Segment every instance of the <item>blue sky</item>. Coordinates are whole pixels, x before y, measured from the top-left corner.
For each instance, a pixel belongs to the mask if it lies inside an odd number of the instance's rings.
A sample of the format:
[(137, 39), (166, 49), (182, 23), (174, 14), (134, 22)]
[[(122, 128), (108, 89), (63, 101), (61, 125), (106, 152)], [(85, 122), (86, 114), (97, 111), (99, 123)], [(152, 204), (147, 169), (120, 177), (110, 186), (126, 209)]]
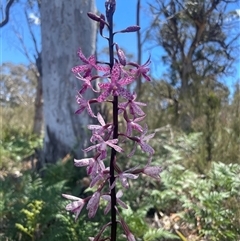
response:
[[(11, 16), (9, 24), (1, 29), (1, 33), (2, 41), (1, 45), (2, 53), (2, 61), (4, 62), (9, 61), (17, 63), (28, 63), (28, 61), (25, 56), (25, 55), (21, 53), (20, 48), (19, 41), (17, 40), (13, 30), (14, 26), (18, 30), (23, 37), (25, 43), (28, 48), (32, 49), (32, 42), (28, 32), (27, 27), (23, 13), (22, 14), (21, 4), (15, 4), (11, 10)], [(116, 26), (116, 30), (125, 28), (130, 25), (135, 25), (136, 0), (126, 1), (127, 0), (122, 0), (117, 2), (117, 9), (114, 16)], [(136, 33), (132, 33), (128, 34), (118, 34), (115, 39), (117, 43), (125, 48), (134, 53), (136, 50), (135, 44), (136, 42)], [(96, 2), (98, 10), (103, 13), (105, 13), (104, 0), (97, 0)], [(100, 41), (99, 47), (104, 47), (105, 43), (107, 47), (107, 42), (103, 41)], [(40, 31), (39, 33), (38, 40), (40, 40)]]
[[(21, 8), (25, 0), (20, 0), (20, 4), (16, 4), (12, 7), (10, 12), (11, 16), (9, 24), (0, 29), (1, 39), (2, 39), (0, 48), (2, 51), (0, 58), (0, 62), (12, 62), (17, 64), (21, 63), (28, 64), (29, 62), (25, 55), (23, 53), (22, 48), (15, 34), (13, 28), (17, 29), (22, 37), (31, 57), (34, 53), (34, 49), (33, 44), (30, 37), (25, 19), (23, 12)], [(132, 25), (136, 25), (136, 8), (137, 0), (121, 0), (117, 2), (117, 8), (114, 17), (115, 30), (120, 30)], [(131, 54), (135, 55), (137, 50), (136, 43), (136, 33), (126, 33), (124, 34), (119, 34), (115, 35), (115, 40), (121, 48), (125, 49)], [(152, 69), (154, 73), (158, 73), (158, 77), (160, 77), (165, 67), (161, 66), (154, 61), (157, 55), (162, 54), (162, 50), (159, 48), (152, 51), (143, 51), (143, 57), (142, 62), (144, 63), (148, 58), (151, 53), (152, 60)], [(141, 22), (141, 29), (146, 29), (149, 19), (146, 6), (146, 0), (142, 0)], [(102, 13), (105, 14), (105, 5), (104, 7), (105, 0), (96, 0), (97, 9)], [(101, 38), (101, 36), (98, 36), (98, 51), (107, 46), (106, 40)], [(38, 37), (40, 43), (40, 32), (37, 26), (35, 30)]]
[[(11, 10), (11, 16), (9, 24), (0, 29), (1, 44), (0, 49), (1, 49), (0, 62), (12, 62), (17, 64), (20, 63), (28, 64), (29, 62), (25, 55), (22, 52), (22, 48), (19, 41), (16, 37), (16, 35), (13, 30), (15, 26), (15, 28), (21, 35), (31, 57), (34, 52), (33, 44), (30, 37), (25, 20), (22, 9), (21, 10), (22, 4), (25, 0), (20, 0), (20, 3), (15, 4)], [(136, 21), (136, 8), (137, 0), (117, 0), (117, 8), (114, 17), (115, 21), (115, 29), (120, 30), (125, 28), (131, 25), (135, 25)], [(166, 67), (161, 64), (159, 64), (161, 55), (163, 55), (163, 50), (160, 48), (154, 48), (151, 52), (144, 50), (142, 62), (144, 63), (151, 53), (152, 61), (152, 73), (157, 77), (161, 77)], [(136, 33), (127, 33), (123, 34), (117, 34), (115, 38), (115, 42), (119, 43), (119, 46), (125, 49), (132, 54), (136, 54), (137, 49), (136, 44)], [(147, 27), (149, 21), (149, 17), (146, 6), (146, 0), (142, 0), (141, 19), (141, 28), (144, 29)], [(105, 0), (96, 0), (97, 8), (100, 12), (105, 13), (105, 8), (104, 6)], [(99, 50), (107, 46), (107, 42), (99, 36), (98, 48)], [(240, 71), (237, 71), (236, 75), (228, 80), (230, 87), (236, 79), (240, 77)], [(40, 43), (40, 33), (39, 26), (36, 26), (35, 30), (37, 34), (39, 43)], [(240, 8), (237, 4), (235, 7), (239, 9)], [(37, 19), (34, 19), (34, 15), (32, 15), (34, 22)], [(3, 4), (7, 1), (3, 0)]]

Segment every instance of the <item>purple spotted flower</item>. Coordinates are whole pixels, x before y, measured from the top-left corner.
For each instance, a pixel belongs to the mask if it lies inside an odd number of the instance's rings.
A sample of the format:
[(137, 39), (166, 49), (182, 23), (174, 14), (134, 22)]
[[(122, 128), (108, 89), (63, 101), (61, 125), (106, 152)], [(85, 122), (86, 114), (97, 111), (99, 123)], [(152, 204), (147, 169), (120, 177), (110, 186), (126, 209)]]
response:
[(105, 169), (105, 165), (104, 164), (103, 159), (100, 159), (102, 156), (99, 154), (92, 158), (87, 158), (76, 160), (78, 159), (74, 159), (74, 165), (77, 167), (81, 167), (86, 166), (87, 170), (87, 174), (91, 176), (95, 176), (96, 174), (96, 173), (100, 172), (100, 171)]
[(123, 172), (118, 175), (118, 176), (122, 186), (125, 188), (129, 188), (129, 184), (127, 179), (137, 179), (138, 177), (138, 175), (135, 175), (131, 173)]
[[(129, 207), (122, 201), (120, 199), (123, 195), (123, 193), (120, 189), (116, 194), (117, 203), (122, 207), (126, 209)], [(111, 208), (111, 196), (109, 195), (102, 195), (102, 198), (107, 201), (108, 201), (108, 203), (104, 211), (105, 216), (110, 210)]]
[(135, 67), (137, 68), (135, 69), (130, 69), (131, 75), (132, 73), (135, 77), (136, 78), (143, 76), (147, 81), (151, 81), (150, 77), (146, 74), (149, 72), (150, 68), (147, 66), (149, 66), (151, 62), (150, 60), (150, 56), (149, 59), (142, 65), (140, 65), (136, 63), (131, 62), (127, 64)]
[(126, 99), (130, 100), (132, 98), (132, 94), (126, 89), (122, 87), (133, 82), (134, 80), (135, 79), (131, 76), (126, 76), (124, 75), (121, 79), (121, 68), (119, 63), (115, 63), (112, 69), (110, 81), (109, 83), (100, 83), (99, 86), (102, 92), (98, 98), (98, 101), (101, 102), (105, 101), (110, 95), (115, 96), (120, 96)]
[(98, 209), (100, 198), (101, 194), (100, 191), (96, 191), (92, 196), (88, 202), (86, 210), (87, 208), (88, 212), (88, 216), (89, 218), (93, 218), (95, 215)]
[(106, 124), (101, 114), (99, 112), (97, 115), (97, 118), (99, 122), (102, 125), (88, 125), (88, 129), (91, 130), (92, 130), (93, 135), (92, 136), (90, 139), (90, 140), (92, 143), (96, 141), (97, 141), (96, 135), (99, 135), (103, 137), (105, 133), (110, 134), (112, 131), (112, 124)]
[(105, 159), (106, 158), (107, 150), (107, 146), (108, 146), (114, 149), (118, 152), (123, 152), (123, 149), (117, 145), (116, 144), (118, 143), (118, 139), (114, 139), (108, 140), (105, 141), (100, 135), (94, 134), (94, 136), (95, 140), (99, 142), (99, 143), (89, 147), (83, 150), (86, 152), (88, 152), (94, 149), (97, 149), (97, 152), (100, 153), (101, 157), (101, 159)]
[(87, 200), (83, 199), (70, 195), (66, 194), (62, 194), (63, 197), (70, 200), (73, 200), (73, 202), (72, 202), (66, 206), (66, 210), (68, 211), (72, 211), (75, 215), (75, 219), (76, 221), (80, 213), (86, 202), (86, 201)]
[(91, 108), (90, 104), (95, 103), (98, 101), (95, 99), (89, 100), (85, 100), (81, 94), (79, 93), (80, 94), (76, 95), (76, 101), (79, 106), (79, 109), (74, 113), (76, 114), (80, 114), (86, 109), (88, 113), (91, 117), (96, 117), (93, 112)]
[(128, 106), (129, 108), (131, 116), (132, 114), (135, 118), (137, 116), (141, 116), (145, 115), (145, 114), (141, 108), (140, 106), (146, 106), (146, 104), (144, 103), (135, 101), (137, 97), (136, 93), (133, 93), (132, 98), (126, 102), (119, 103), (119, 109), (118, 113), (121, 114)]
[(80, 47), (77, 53), (79, 57), (82, 61), (85, 64), (83, 65), (76, 66), (72, 68), (72, 72), (75, 74), (79, 74), (84, 73), (82, 76), (84, 77), (89, 76), (93, 68), (99, 71), (109, 71), (109, 66), (102, 66), (98, 64), (97, 65), (96, 59), (94, 55), (92, 55), (88, 58), (86, 58), (82, 52), (81, 48)]
[(104, 183), (106, 181), (110, 178), (109, 169), (110, 171), (109, 167), (105, 168), (102, 168), (99, 170), (98, 171), (96, 174), (91, 176), (92, 181), (90, 183), (90, 187), (92, 187), (100, 183)]
[(116, 50), (120, 64), (124, 66), (126, 65), (126, 57), (123, 51), (121, 51), (123, 50), (119, 48), (118, 44), (115, 44), (116, 48)]
[(138, 144), (144, 152), (149, 153), (151, 157), (154, 153), (154, 149), (147, 143), (146, 142), (154, 137), (155, 133), (149, 134), (151, 135), (146, 135), (146, 134), (148, 130), (147, 125), (145, 125), (145, 127), (141, 135), (139, 136), (141, 137), (127, 137), (130, 139), (134, 141), (135, 141), (135, 143), (134, 147), (132, 151), (128, 156), (131, 157), (133, 156), (136, 150), (136, 145)]
[(160, 178), (160, 173), (162, 172), (162, 168), (158, 166), (148, 166), (147, 164), (147, 166), (143, 168), (142, 173), (143, 173), (151, 177), (159, 180)]
[(82, 87), (79, 91), (80, 94), (84, 94), (88, 88), (89, 89), (90, 89), (95, 92), (99, 92), (98, 91), (94, 89), (92, 85), (92, 81), (93, 81), (99, 77), (100, 76), (94, 76), (88, 75), (90, 76), (83, 77), (80, 75), (76, 75), (76, 77), (82, 81), (83, 81), (83, 83)]
[(132, 131), (135, 130), (139, 132), (143, 132), (143, 130), (142, 126), (137, 123), (138, 122), (142, 121), (145, 117), (145, 115), (137, 118), (131, 119), (129, 119), (129, 118), (126, 111), (124, 111), (124, 115), (123, 115), (126, 122), (127, 127), (126, 134), (127, 136), (131, 136), (132, 135)]
[(133, 173), (137, 168), (138, 167), (134, 167), (124, 171), (121, 170), (117, 164), (115, 160), (114, 163), (115, 171), (119, 174), (116, 177), (115, 181), (114, 181), (110, 187), (110, 189), (112, 189), (116, 186), (115, 185), (118, 178), (120, 182), (123, 187), (127, 189), (128, 188), (129, 188), (128, 178), (129, 179), (136, 179), (138, 178), (138, 174)]

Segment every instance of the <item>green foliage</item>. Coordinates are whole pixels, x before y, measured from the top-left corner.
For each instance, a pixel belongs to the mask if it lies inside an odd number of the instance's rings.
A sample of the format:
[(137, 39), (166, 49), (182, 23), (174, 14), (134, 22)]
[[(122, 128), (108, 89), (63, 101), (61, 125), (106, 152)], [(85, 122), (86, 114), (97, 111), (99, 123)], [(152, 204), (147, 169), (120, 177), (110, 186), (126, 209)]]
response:
[[(72, 214), (68, 214), (65, 207), (69, 202), (61, 197), (61, 193), (68, 193), (68, 190), (73, 189), (69, 185), (74, 185), (68, 180), (70, 172), (73, 175), (70, 180), (77, 180), (76, 173), (70, 171), (68, 167), (72, 166), (72, 163), (68, 163), (62, 164), (58, 163), (56, 168), (56, 165), (48, 166), (45, 170), (46, 177), (42, 178), (37, 175), (26, 172), (20, 177), (7, 176), (1, 186), (0, 197), (1, 197), (0, 204), (3, 225), (0, 230), (2, 240), (15, 241), (30, 241), (34, 240), (43, 241), (47, 240), (50, 241), (60, 240), (69, 241), (78, 241), (81, 236), (81, 240), (87, 240), (89, 236), (98, 231), (101, 223), (106, 222), (106, 217), (103, 215), (97, 215), (96, 219), (89, 221), (85, 210), (76, 223)], [(80, 191), (80, 184), (79, 189), (75, 189), (76, 193)]]
[[(178, 240), (178, 236), (169, 232), (169, 231), (162, 228), (151, 228), (150, 225), (151, 221), (146, 222), (149, 209), (153, 206), (151, 202), (149, 202), (149, 196), (147, 199), (143, 198), (143, 200), (144, 204), (137, 204), (139, 205), (137, 209), (132, 211), (131, 207), (122, 210), (122, 214), (124, 217), (124, 219), (129, 226), (131, 231), (135, 234), (134, 235), (144, 241), (166, 240)], [(130, 200), (129, 205), (131, 205), (137, 200)], [(148, 198), (148, 203), (147, 205), (147, 200)], [(136, 194), (135, 191), (134, 194)]]
[[(162, 180), (162, 188), (153, 190), (151, 194), (154, 200), (155, 207), (159, 207), (166, 212), (172, 212), (181, 214), (182, 222), (193, 225), (194, 229), (198, 229), (198, 235), (206, 238), (206, 240), (227, 240), (237, 240), (240, 236), (240, 211), (240, 206), (239, 202), (240, 198), (240, 164), (226, 164), (219, 162), (213, 162), (205, 172), (205, 175), (201, 175), (196, 172), (189, 169), (185, 166), (186, 160), (182, 159), (179, 163), (179, 158), (175, 156), (176, 151), (169, 148), (168, 147), (169, 155), (173, 154), (173, 162), (166, 167), (161, 176)], [(192, 152), (192, 148), (185, 148), (185, 156)], [(191, 134), (189, 141), (196, 139)], [(162, 158), (157, 162), (162, 163)], [(184, 141), (185, 145), (188, 143)]]
[(124, 209), (122, 212), (123, 215), (126, 223), (128, 224), (132, 232), (137, 234), (139, 236), (137, 237), (142, 237), (147, 231), (148, 230), (148, 226), (145, 221), (146, 213), (147, 211), (145, 207), (144, 208), (140, 208), (137, 210), (133, 212), (133, 211), (130, 206), (128, 209)]
[(35, 89), (37, 82), (36, 69), (32, 66), (26, 66), (22, 64), (14, 64), (9, 62), (7, 63), (3, 63), (0, 67), (1, 77), (0, 81), (1, 89), (0, 105), (5, 107), (8, 106), (14, 107), (15, 106), (25, 106), (25, 108), (32, 105), (34, 103), (35, 93)]
[[(129, 204), (131, 209), (121, 211), (133, 233), (141, 240), (190, 240), (188, 237), (192, 236), (192, 240), (217, 241), (234, 241), (240, 239), (240, 201), (240, 165), (236, 163), (225, 164), (221, 162), (212, 162), (205, 169), (204, 173), (199, 173), (196, 164), (201, 157), (201, 144), (203, 135), (201, 133), (183, 134), (172, 133), (163, 128), (160, 132), (156, 133), (156, 139), (152, 141), (157, 151), (156, 156), (160, 156), (154, 160), (152, 164), (161, 165), (164, 169), (161, 175), (161, 182), (159, 183), (144, 176), (141, 177), (135, 181), (129, 182), (132, 186), (131, 191), (124, 191), (123, 200)], [(121, 160), (123, 165), (128, 166), (143, 165), (146, 158), (139, 149), (136, 155), (130, 160)]]
[(23, 106), (12, 107), (12, 108), (3, 105), (0, 109), (0, 122), (2, 129), (1, 128), (0, 149), (1, 156), (0, 161), (0, 177), (6, 176), (8, 172), (12, 173), (17, 170), (19, 171), (24, 164), (22, 160), (29, 161), (34, 156), (35, 150), (41, 148), (42, 144), (42, 138), (32, 134), (33, 118), (33, 107), (31, 105), (27, 108)]
[[(8, 129), (3, 129), (2, 138), (0, 141), (0, 151), (1, 155), (0, 162), (0, 177), (3, 178), (10, 173), (14, 174), (15, 173), (19, 173), (21, 176), (20, 171), (24, 165), (28, 166), (27, 162), (32, 161), (32, 163), (35, 154), (35, 150), (40, 148), (42, 145), (42, 138), (34, 135), (27, 131), (21, 130), (14, 128), (10, 128)], [(24, 163), (26, 160), (26, 164)]]
[(36, 148), (40, 148), (42, 144), (42, 140), (38, 137), (32, 134), (34, 115), (34, 104), (37, 80), (36, 79), (36, 74), (35, 69), (31, 66), (17, 65), (10, 63), (3, 63), (0, 67), (2, 73), (2, 77), (0, 81), (1, 86), (0, 111), (1, 134), (0, 143), (1, 160), (0, 162), (1, 170), (0, 177), (3, 172), (11, 172), (15, 168), (19, 169), (21, 161), (26, 158), (28, 162), (28, 157), (33, 155)]
[(34, 235), (38, 230), (38, 217), (41, 211), (43, 204), (43, 202), (38, 200), (35, 200), (27, 205), (27, 209), (21, 209), (23, 210), (19, 211), (25, 215), (24, 221), (24, 224), (16, 223), (15, 225), (17, 229), (26, 234), (32, 238), (33, 241), (34, 239)]
[(144, 234), (143, 239), (145, 241), (152, 241), (159, 240), (164, 238), (165, 239), (171, 240), (175, 239), (174, 240), (178, 239), (176, 235), (174, 235), (163, 229), (150, 229)]
[(38, 137), (31, 134), (27, 132), (21, 131), (23, 132), (19, 132), (19, 130), (12, 128), (13, 129), (6, 130), (3, 133), (3, 138), (1, 141), (1, 150), (5, 158), (8, 158), (15, 161), (19, 161), (23, 159), (28, 156), (31, 156), (34, 152), (35, 148), (39, 148), (42, 144), (42, 140)]

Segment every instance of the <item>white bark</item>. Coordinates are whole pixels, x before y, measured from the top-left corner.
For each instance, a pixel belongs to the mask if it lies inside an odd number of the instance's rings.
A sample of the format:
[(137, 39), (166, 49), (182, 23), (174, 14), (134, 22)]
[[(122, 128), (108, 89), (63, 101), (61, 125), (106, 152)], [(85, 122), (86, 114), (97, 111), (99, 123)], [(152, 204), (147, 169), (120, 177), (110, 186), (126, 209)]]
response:
[(44, 162), (55, 162), (72, 151), (79, 157), (87, 141), (88, 132), (86, 128), (90, 121), (89, 115), (85, 112), (79, 116), (74, 114), (78, 107), (75, 100), (75, 96), (79, 87), (79, 81), (74, 76), (71, 71), (71, 67), (81, 64), (76, 53), (80, 46), (83, 52), (87, 57), (95, 53), (96, 39), (96, 23), (90, 20), (87, 16), (87, 11), (95, 12), (95, 0), (42, 0), (41, 5), (42, 48), (43, 93), (44, 105), (45, 136), (44, 141), (44, 149), (43, 158)]
[(42, 77), (38, 75), (37, 80), (36, 95), (35, 100), (34, 107), (35, 105), (34, 114), (33, 132), (33, 133), (39, 136), (42, 134), (43, 126), (43, 101), (42, 81)]

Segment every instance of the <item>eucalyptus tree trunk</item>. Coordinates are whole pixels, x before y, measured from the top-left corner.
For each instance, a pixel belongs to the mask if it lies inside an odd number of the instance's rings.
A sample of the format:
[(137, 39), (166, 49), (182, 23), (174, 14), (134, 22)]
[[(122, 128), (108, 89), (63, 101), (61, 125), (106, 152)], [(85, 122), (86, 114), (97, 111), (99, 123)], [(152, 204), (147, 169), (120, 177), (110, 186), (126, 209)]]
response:
[[(42, 72), (44, 108), (44, 116), (45, 132), (43, 156), (41, 166), (45, 163), (54, 163), (61, 158), (65, 157), (69, 152), (74, 152), (75, 156), (79, 157), (82, 150), (86, 144), (87, 136), (87, 124), (89, 124), (89, 119), (88, 114), (79, 116), (74, 114), (78, 107), (75, 101), (75, 97), (79, 88), (79, 81), (74, 76), (71, 71), (72, 67), (80, 64), (76, 52), (80, 46), (85, 55), (88, 56), (95, 53), (96, 39), (96, 26), (94, 22), (89, 20), (87, 16), (87, 11), (95, 12), (95, 0), (42, 0), (41, 5), (42, 53)], [(85, 96), (87, 100), (92, 96)]]
[(35, 62), (36, 68), (34, 72), (37, 80), (36, 93), (34, 104), (35, 107), (34, 112), (33, 133), (39, 136), (42, 134), (43, 128), (43, 122), (44, 124), (43, 115), (43, 95), (42, 76), (42, 62), (41, 53), (37, 51), (37, 55), (35, 58)]
[(43, 124), (43, 104), (42, 93), (43, 95), (42, 86), (42, 77), (40, 76), (38, 76), (38, 78), (36, 90), (36, 94), (34, 106), (35, 106), (34, 116), (33, 129), (33, 133), (39, 136), (42, 134)]

